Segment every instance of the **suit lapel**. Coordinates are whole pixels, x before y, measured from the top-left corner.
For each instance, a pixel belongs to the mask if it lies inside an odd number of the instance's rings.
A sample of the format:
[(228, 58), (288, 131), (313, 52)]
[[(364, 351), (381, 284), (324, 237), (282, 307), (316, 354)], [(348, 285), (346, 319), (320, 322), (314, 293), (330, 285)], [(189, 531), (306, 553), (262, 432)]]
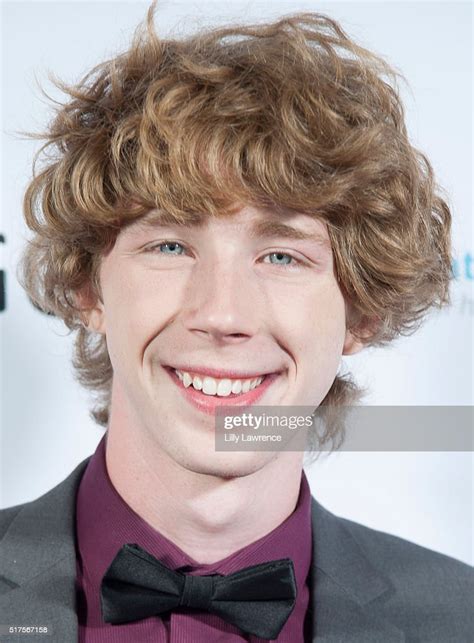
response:
[(312, 625), (312, 640), (323, 643), (401, 643), (405, 641), (404, 633), (391, 623), (377, 616), (374, 607), (375, 598), (378, 605), (393, 595), (394, 589), (389, 579), (375, 569), (350, 533), (344, 526), (342, 520), (327, 510), (312, 497), (313, 559), (310, 578), (311, 594), (311, 612), (309, 617)]
[[(89, 459), (88, 457), (61, 483), (39, 499), (26, 504), (17, 514), (0, 544), (0, 597), (0, 609), (4, 624), (13, 625), (17, 624), (46, 625), (53, 630), (49, 643), (60, 643), (77, 640), (78, 632), (76, 609), (76, 595), (75, 502), (78, 485)], [(310, 640), (325, 643), (404, 643), (404, 633), (392, 624), (376, 616), (371, 606), (374, 600), (382, 601), (391, 596), (394, 590), (389, 580), (374, 569), (367, 557), (339, 518), (328, 511), (312, 497), (313, 558), (310, 579), (311, 585), (311, 601), (308, 619), (312, 628)]]

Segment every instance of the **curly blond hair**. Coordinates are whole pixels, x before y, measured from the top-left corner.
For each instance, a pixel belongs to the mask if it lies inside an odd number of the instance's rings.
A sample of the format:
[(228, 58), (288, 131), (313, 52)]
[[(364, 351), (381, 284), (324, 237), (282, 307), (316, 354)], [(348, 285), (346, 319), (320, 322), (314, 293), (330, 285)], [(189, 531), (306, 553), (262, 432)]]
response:
[[(237, 204), (281, 207), (318, 218), (327, 224), (334, 255), (336, 276), (350, 309), (349, 328), (366, 345), (381, 347), (400, 335), (414, 332), (430, 307), (450, 304), (451, 254), (451, 213), (426, 156), (410, 144), (396, 80), (403, 77), (381, 57), (354, 43), (336, 21), (320, 13), (298, 13), (269, 23), (208, 28), (181, 39), (160, 39), (154, 30), (155, 1), (138, 27), (128, 50), (94, 67), (76, 85), (53, 81), (68, 97), (58, 108), (45, 133), (28, 135), (46, 141), (34, 158), (32, 179), (24, 195), (24, 218), (34, 234), (21, 257), (19, 279), (35, 307), (60, 318), (75, 335), (73, 365), (77, 380), (96, 394), (91, 415), (100, 426), (108, 425), (113, 371), (104, 337), (86, 329), (76, 294), (86, 289), (95, 300), (102, 298), (98, 276), (101, 257), (112, 247), (119, 230), (156, 207), (180, 222), (194, 222), (198, 216), (225, 216), (234, 212)], [(347, 374), (337, 375), (321, 406), (351, 406), (366, 392)], [(340, 438), (343, 427), (335, 414), (327, 427), (324, 440)], [(35, 171), (40, 155), (47, 157), (40, 172)]]

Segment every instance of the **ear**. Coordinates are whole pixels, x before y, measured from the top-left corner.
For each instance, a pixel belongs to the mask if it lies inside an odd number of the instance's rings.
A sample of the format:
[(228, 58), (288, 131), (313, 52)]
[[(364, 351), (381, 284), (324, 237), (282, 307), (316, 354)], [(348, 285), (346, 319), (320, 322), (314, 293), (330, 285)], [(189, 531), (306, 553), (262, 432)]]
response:
[[(355, 337), (348, 327), (346, 331), (342, 354), (345, 355), (350, 355), (355, 354), (362, 350), (366, 345), (359, 339)], [(380, 318), (372, 318), (366, 319), (365, 323), (361, 323), (357, 329), (359, 337), (363, 339), (369, 339), (375, 334), (379, 326), (380, 322)]]
[(363, 349), (364, 344), (355, 338), (350, 330), (346, 330), (345, 338), (342, 353), (344, 355), (351, 355), (357, 353)]
[(74, 297), (75, 302), (81, 309), (81, 317), (83, 324), (88, 330), (106, 335), (105, 312), (104, 305), (98, 296), (93, 294), (90, 286), (87, 286), (75, 292)]

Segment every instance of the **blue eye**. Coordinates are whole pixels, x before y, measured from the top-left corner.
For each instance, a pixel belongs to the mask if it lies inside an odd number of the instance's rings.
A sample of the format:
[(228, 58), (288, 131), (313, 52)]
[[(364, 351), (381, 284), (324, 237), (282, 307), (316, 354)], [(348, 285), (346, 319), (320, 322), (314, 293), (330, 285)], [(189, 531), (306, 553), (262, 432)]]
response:
[[(162, 254), (180, 255), (184, 252), (184, 248), (179, 242), (174, 242), (166, 241), (155, 245), (148, 248), (148, 251), (153, 251), (159, 249)], [(172, 252), (161, 252), (163, 247), (168, 247)], [(173, 251), (177, 249), (181, 251), (175, 252)]]
[(280, 252), (272, 252), (265, 256), (268, 257), (275, 257), (278, 261), (274, 262), (269, 261), (274, 265), (287, 266), (291, 265), (295, 265), (299, 263), (299, 261), (295, 259), (292, 255), (286, 253)]

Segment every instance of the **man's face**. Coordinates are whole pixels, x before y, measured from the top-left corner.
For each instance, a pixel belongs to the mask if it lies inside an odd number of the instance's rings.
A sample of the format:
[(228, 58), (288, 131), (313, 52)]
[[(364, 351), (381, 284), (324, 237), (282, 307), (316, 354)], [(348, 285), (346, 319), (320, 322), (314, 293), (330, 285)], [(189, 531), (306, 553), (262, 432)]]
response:
[(334, 381), (342, 354), (354, 353), (361, 348), (346, 329), (345, 303), (335, 275), (333, 259), (326, 223), (301, 214), (281, 215), (245, 206), (237, 214), (219, 219), (209, 217), (202, 226), (144, 225), (143, 219), (122, 230), (112, 250), (102, 261), (100, 276), (103, 299), (89, 316), (89, 327), (105, 334), (114, 373), (111, 422), (123, 422), (142, 444), (153, 444), (182, 466), (197, 472), (246, 475), (278, 456), (278, 452), (215, 452), (214, 409), (219, 404), (298, 405), (318, 407)]

